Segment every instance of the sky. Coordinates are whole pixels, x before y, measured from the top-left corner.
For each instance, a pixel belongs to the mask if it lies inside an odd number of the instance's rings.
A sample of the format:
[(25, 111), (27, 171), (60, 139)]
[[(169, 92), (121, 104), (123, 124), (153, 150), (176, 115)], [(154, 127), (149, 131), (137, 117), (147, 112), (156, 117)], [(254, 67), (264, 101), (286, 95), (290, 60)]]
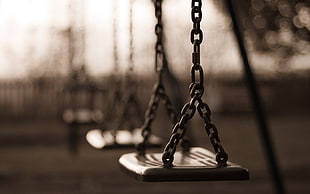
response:
[[(95, 75), (109, 74), (114, 71), (113, 40), (117, 40), (117, 54), (120, 67), (119, 73), (125, 73), (128, 69), (128, 60), (130, 52), (129, 45), (129, 0), (18, 0), (0, 0), (0, 78), (18, 78), (55, 72), (65, 74), (70, 71), (68, 37), (66, 32), (70, 26), (74, 26), (78, 33), (84, 33), (85, 52), (80, 53), (76, 51), (75, 56), (77, 60), (83, 60), (90, 74)], [(201, 47), (203, 68), (214, 73), (229, 72), (241, 72), (241, 62), (237, 47), (232, 32), (229, 18), (221, 13), (211, 1), (203, 1), (203, 18), (201, 26), (204, 33), (204, 39)], [(189, 36), (192, 25), (190, 17), (190, 1), (182, 0), (165, 0), (163, 4), (163, 19), (165, 31), (165, 44), (168, 57), (172, 70), (181, 75), (191, 67), (191, 58), (192, 46), (189, 40)], [(133, 0), (133, 16), (134, 68), (134, 72), (145, 74), (154, 73), (154, 48), (155, 40), (154, 27), (156, 20), (152, 3), (145, 0)], [(273, 59), (266, 57), (257, 56), (254, 65), (261, 64), (272, 64)], [(260, 65), (262, 69), (272, 69), (272, 66)], [(75, 44), (80, 45), (82, 40), (77, 39)], [(117, 28), (114, 35), (113, 27)], [(113, 17), (116, 20), (114, 24)]]

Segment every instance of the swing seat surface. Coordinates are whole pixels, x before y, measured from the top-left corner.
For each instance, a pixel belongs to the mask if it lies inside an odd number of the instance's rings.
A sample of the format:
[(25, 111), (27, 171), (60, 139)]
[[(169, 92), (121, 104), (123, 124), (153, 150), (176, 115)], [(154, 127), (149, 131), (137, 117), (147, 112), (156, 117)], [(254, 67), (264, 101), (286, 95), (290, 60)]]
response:
[[(93, 129), (87, 132), (86, 137), (87, 142), (93, 147), (97, 149), (119, 148), (134, 148), (136, 144), (140, 143), (141, 142), (143, 138), (141, 135), (141, 128), (140, 130), (139, 128), (132, 131), (126, 130), (119, 130), (115, 131), (111, 130), (103, 131), (100, 129)], [(154, 135), (151, 135), (147, 144), (148, 147), (160, 147), (164, 144), (163, 143), (162, 139)]]
[(192, 147), (188, 153), (176, 152), (174, 156), (173, 167), (164, 167), (162, 161), (162, 153), (150, 153), (140, 156), (136, 153), (130, 153), (122, 155), (119, 160), (120, 168), (127, 174), (134, 177), (135, 179), (146, 182), (163, 182), (186, 181), (210, 181), (233, 180), (249, 180), (249, 174), (248, 170), (239, 165), (235, 164), (231, 162), (227, 162), (227, 166), (223, 167), (217, 167), (217, 163), (215, 160), (215, 154), (206, 149), (198, 147)]

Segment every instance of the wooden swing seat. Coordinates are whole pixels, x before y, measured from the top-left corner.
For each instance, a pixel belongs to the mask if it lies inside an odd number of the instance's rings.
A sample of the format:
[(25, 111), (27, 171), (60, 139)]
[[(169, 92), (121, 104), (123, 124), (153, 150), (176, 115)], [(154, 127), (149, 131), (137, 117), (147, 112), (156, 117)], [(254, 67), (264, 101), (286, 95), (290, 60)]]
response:
[[(93, 129), (87, 132), (86, 137), (87, 142), (93, 147), (97, 149), (121, 148), (134, 148), (136, 144), (137, 144), (142, 141), (141, 130), (139, 128), (132, 131), (124, 130), (119, 130), (115, 131), (111, 130), (104, 131), (100, 129)], [(162, 139), (154, 135), (151, 135), (147, 144), (148, 147), (160, 147), (164, 144), (163, 143)], [(114, 132), (115, 134), (116, 132), (115, 137), (114, 136)]]
[(127, 174), (140, 181), (149, 182), (163, 182), (186, 181), (212, 181), (235, 180), (249, 180), (249, 174), (248, 170), (239, 165), (235, 164), (231, 162), (227, 162), (227, 166), (223, 167), (218, 167), (215, 158), (215, 154), (206, 149), (198, 147), (191, 147), (189, 153), (175, 152), (173, 166), (169, 167), (163, 166), (162, 159), (162, 153), (150, 153), (140, 156), (136, 153), (130, 153), (122, 155), (119, 160), (120, 168)]

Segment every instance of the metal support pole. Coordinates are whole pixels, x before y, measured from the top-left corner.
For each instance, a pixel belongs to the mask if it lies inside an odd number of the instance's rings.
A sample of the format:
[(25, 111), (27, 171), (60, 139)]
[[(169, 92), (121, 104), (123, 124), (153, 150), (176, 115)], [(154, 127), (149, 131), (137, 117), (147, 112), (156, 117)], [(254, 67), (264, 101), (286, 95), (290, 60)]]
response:
[(244, 44), (243, 36), (241, 35), (241, 31), (233, 5), (231, 0), (225, 0), (230, 15), (232, 20), (233, 28), (234, 33), (237, 40), (240, 52), (242, 57), (243, 63), (244, 72), (248, 82), (248, 86), (252, 101), (255, 111), (259, 127), (260, 127), (261, 140), (263, 141), (263, 144), (268, 161), (269, 169), (271, 173), (274, 184), (275, 189), (277, 194), (285, 194), (284, 186), (277, 163), (272, 143), (269, 133), (268, 127), (265, 119), (265, 115), (261, 105), (261, 102), (259, 97), (259, 93), (257, 88), (257, 84), (249, 63), (246, 50)]

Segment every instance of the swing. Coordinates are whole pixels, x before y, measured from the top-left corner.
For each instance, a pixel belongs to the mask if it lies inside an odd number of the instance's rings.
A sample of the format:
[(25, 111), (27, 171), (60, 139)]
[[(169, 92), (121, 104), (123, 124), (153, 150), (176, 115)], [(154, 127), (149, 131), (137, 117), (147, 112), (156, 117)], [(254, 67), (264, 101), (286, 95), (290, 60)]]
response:
[[(95, 125), (101, 122), (103, 115), (102, 111), (96, 107), (96, 95), (100, 92), (104, 91), (97, 88), (96, 84), (91, 78), (88, 74), (85, 64), (84, 53), (84, 33), (74, 28), (76, 24), (75, 17), (73, 13), (72, 7), (70, 7), (71, 19), (70, 17), (71, 22), (68, 30), (69, 48), (68, 50), (69, 54), (69, 64), (70, 74), (65, 84), (63, 93), (64, 97), (63, 96), (64, 101), (62, 114), (62, 118), (63, 122), (67, 124), (68, 130), (68, 138), (69, 148), (71, 152), (75, 153), (78, 149), (79, 135), (79, 126), (87, 125)], [(74, 2), (69, 2), (72, 4)]]
[[(124, 154), (119, 159), (120, 168), (126, 173), (138, 180), (148, 182), (171, 181), (211, 181), (234, 180), (245, 180), (249, 179), (249, 175), (248, 170), (237, 164), (228, 161), (228, 156), (221, 144), (216, 126), (210, 120), (211, 112), (209, 107), (202, 99), (204, 90), (203, 79), (203, 70), (200, 64), (200, 44), (202, 43), (203, 35), (200, 25), (202, 14), (202, 0), (192, 0), (191, 9), (191, 17), (193, 24), (193, 28), (191, 32), (191, 42), (193, 46), (191, 74), (190, 94), (191, 98), (189, 102), (185, 104), (181, 112), (181, 119), (177, 122), (173, 128), (171, 137), (165, 148), (163, 153), (145, 153), (141, 152)], [(179, 151), (175, 151), (179, 142), (185, 135), (187, 122), (194, 116), (196, 110), (204, 121), (204, 127), (208, 135), (215, 152), (215, 154), (204, 148), (198, 147), (192, 147), (187, 150)], [(160, 7), (162, 0), (156, 0), (156, 5)]]
[(83, 65), (77, 70), (73, 70), (69, 80), (65, 87), (65, 90), (68, 96), (67, 97), (65, 107), (62, 116), (64, 122), (70, 125), (72, 124), (83, 125), (94, 124), (99, 123), (103, 116), (100, 110), (95, 108), (94, 101), (96, 91), (97, 91), (95, 83), (91, 81), (86, 72), (85, 66)]
[(73, 6), (74, 3), (75, 2), (70, 2), (71, 6), (69, 6), (71, 15), (70, 16), (70, 25), (68, 30), (69, 46), (69, 57), (70, 73), (69, 78), (65, 86), (65, 98), (66, 96), (62, 117), (65, 123), (82, 125), (85, 124), (94, 124), (99, 122), (102, 118), (102, 113), (100, 109), (96, 109), (95, 102), (95, 97), (98, 90), (95, 83), (88, 74), (85, 64), (84, 54), (85, 50), (84, 39), (84, 32), (80, 30), (75, 26), (78, 25), (79, 20), (83, 20), (84, 15), (80, 13), (80, 19), (76, 19), (77, 10), (73, 9), (78, 9), (77, 6)]
[[(129, 12), (129, 22), (130, 46), (129, 65), (129, 69), (127, 72), (125, 83), (125, 89), (129, 88), (128, 92), (124, 92), (123, 94), (120, 94), (120, 80), (116, 80), (117, 86), (115, 87), (113, 100), (115, 105), (123, 104), (119, 113), (119, 119), (117, 128), (118, 130), (111, 130), (93, 129), (88, 131), (86, 135), (86, 139), (89, 144), (93, 147), (97, 149), (122, 148), (134, 148), (136, 144), (142, 141), (142, 135), (141, 137), (142, 130), (138, 128), (133, 129), (135, 124), (133, 120), (138, 118), (142, 118), (139, 102), (138, 104), (137, 100), (136, 91), (134, 77), (133, 73), (134, 69), (133, 54), (134, 49), (133, 46), (132, 11), (133, 3), (134, 2), (130, 1)], [(151, 135), (147, 144), (150, 147), (161, 147), (163, 143), (162, 139), (154, 135)], [(114, 72), (118, 72), (117, 46), (116, 38), (114, 38), (114, 63)], [(127, 122), (130, 129), (126, 130), (119, 130)], [(113, 20), (114, 34), (116, 34), (116, 22), (114, 17)], [(128, 110), (133, 109), (134, 113), (130, 114)], [(129, 118), (133, 115), (136, 118)], [(123, 96), (123, 99), (120, 97)]]
[[(140, 155), (144, 155), (149, 142), (153, 137), (151, 126), (156, 116), (156, 111), (161, 100), (165, 107), (167, 113), (170, 120), (173, 125), (177, 122), (177, 115), (169, 97), (166, 92), (163, 80), (164, 72), (170, 74), (169, 78), (173, 80), (174, 83), (176, 83), (170, 72), (169, 73), (168, 64), (165, 53), (163, 41), (163, 24), (161, 19), (162, 15), (161, 8), (161, 1), (154, 1), (155, 9), (155, 14), (157, 21), (155, 28), (156, 39), (155, 48), (155, 71), (157, 74), (157, 78), (156, 82), (153, 87), (153, 92), (151, 97), (149, 103), (148, 107), (145, 113), (145, 119), (143, 124), (141, 128), (142, 141), (135, 146)], [(188, 149), (189, 142), (186, 138), (182, 138), (182, 144), (183, 150)]]

